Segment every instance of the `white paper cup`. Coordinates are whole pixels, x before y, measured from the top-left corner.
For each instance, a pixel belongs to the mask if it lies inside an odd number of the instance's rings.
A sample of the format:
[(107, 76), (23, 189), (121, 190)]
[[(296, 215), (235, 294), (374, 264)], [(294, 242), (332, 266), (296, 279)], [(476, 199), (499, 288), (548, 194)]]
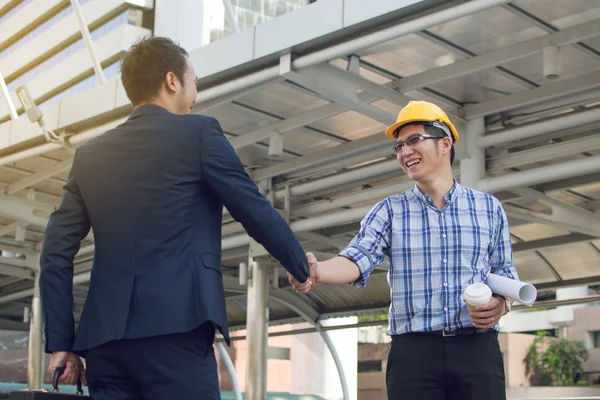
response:
[(491, 299), (492, 295), (492, 291), (486, 284), (482, 283), (474, 283), (469, 286), (464, 290), (463, 294), (463, 298), (467, 304), (470, 310), (474, 307), (478, 305), (487, 304)]

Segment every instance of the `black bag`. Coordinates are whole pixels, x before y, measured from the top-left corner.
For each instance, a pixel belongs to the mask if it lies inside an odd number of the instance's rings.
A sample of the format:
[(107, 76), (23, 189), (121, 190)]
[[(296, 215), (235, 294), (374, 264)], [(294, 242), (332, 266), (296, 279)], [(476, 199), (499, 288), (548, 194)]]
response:
[(64, 366), (56, 368), (53, 374), (52, 383), (52, 391), (38, 390), (31, 390), (13, 391), (9, 393), (9, 400), (77, 400), (90, 399), (92, 398), (84, 394), (81, 381), (79, 378), (77, 384), (77, 394), (63, 394), (59, 393), (58, 384), (59, 378), (65, 372), (65, 368)]

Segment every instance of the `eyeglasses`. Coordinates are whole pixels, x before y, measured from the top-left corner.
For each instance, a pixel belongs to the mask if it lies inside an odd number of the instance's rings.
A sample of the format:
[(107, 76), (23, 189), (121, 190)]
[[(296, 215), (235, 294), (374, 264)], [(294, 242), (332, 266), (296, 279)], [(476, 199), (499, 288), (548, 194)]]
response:
[(392, 148), (393, 148), (394, 153), (398, 153), (398, 152), (402, 151), (403, 147), (406, 145), (413, 147), (415, 146), (420, 142), (427, 139), (443, 139), (443, 137), (435, 136), (427, 136), (422, 134), (418, 134), (408, 138), (406, 141), (397, 141)]

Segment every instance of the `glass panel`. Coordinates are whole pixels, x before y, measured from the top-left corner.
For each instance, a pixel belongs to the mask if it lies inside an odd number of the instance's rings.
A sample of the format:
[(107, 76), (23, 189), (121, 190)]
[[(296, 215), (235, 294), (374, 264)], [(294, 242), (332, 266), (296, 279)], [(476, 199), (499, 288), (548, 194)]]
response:
[[(259, 24), (271, 19), (299, 9), (311, 3), (311, 0), (231, 0), (232, 6), (240, 31), (250, 29)], [(208, 25), (207, 29), (210, 33), (210, 43), (232, 34), (233, 30), (226, 16), (223, 4), (221, 0), (206, 0), (204, 4), (206, 17), (204, 22)]]

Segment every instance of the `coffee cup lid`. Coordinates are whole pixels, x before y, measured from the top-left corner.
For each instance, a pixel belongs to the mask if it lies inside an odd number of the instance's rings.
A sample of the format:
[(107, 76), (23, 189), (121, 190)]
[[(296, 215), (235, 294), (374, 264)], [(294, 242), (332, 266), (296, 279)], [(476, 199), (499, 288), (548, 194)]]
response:
[(467, 303), (472, 304), (484, 304), (488, 302), (492, 294), (491, 290), (486, 284), (482, 283), (475, 283), (468, 286), (463, 293), (463, 297)]

